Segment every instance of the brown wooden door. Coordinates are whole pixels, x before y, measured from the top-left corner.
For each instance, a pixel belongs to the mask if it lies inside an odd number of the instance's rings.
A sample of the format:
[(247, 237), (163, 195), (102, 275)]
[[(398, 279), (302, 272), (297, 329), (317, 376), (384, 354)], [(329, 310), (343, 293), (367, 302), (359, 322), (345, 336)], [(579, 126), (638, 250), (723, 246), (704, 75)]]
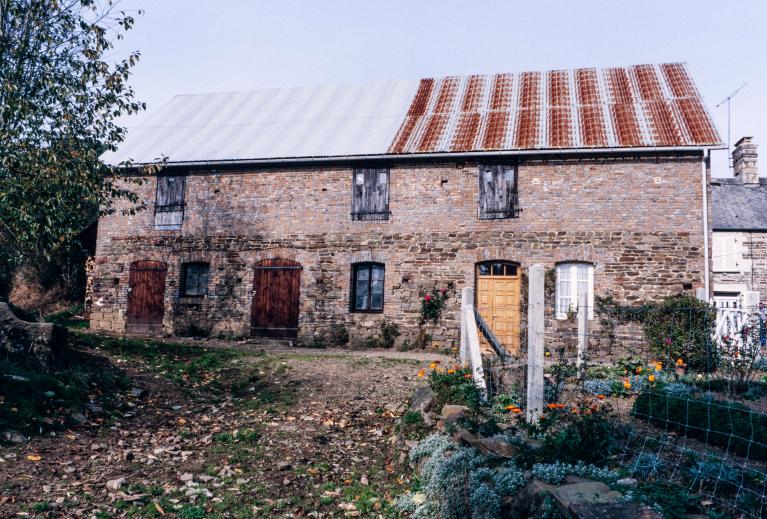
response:
[[(496, 261), (482, 263), (477, 266), (476, 283), (476, 303), (478, 311), (493, 333), (511, 355), (519, 355), (520, 327), (520, 279), (518, 266), (508, 262)], [(482, 344), (489, 350), (490, 346), (481, 335)]]
[(161, 334), (164, 311), (164, 296), (167, 267), (164, 262), (145, 260), (133, 262), (130, 267), (128, 305), (126, 320), (126, 332), (141, 334)]
[(301, 264), (292, 261), (283, 259), (272, 259), (262, 261), (256, 264), (254, 275), (254, 289), (251, 322), (251, 335), (273, 337), (296, 337), (298, 330), (300, 283)]

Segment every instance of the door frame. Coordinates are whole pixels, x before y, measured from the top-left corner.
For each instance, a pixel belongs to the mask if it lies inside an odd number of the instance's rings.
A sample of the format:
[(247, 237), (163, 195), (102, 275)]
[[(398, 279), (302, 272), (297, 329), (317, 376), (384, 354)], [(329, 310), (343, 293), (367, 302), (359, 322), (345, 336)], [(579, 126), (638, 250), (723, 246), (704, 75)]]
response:
[[(147, 335), (151, 335), (157, 333), (162, 333), (164, 325), (165, 311), (165, 301), (168, 265), (168, 263), (158, 260), (135, 260), (129, 264), (128, 287), (128, 291), (126, 304), (125, 327), (125, 333)], [(140, 270), (147, 271), (157, 271), (163, 273), (163, 278), (159, 322), (151, 324), (147, 323), (134, 323), (130, 322), (132, 316), (131, 307), (134, 301), (133, 297), (134, 287), (131, 283), (133, 273)], [(140, 266), (153, 264), (155, 268), (140, 268)]]
[[(298, 333), (298, 327), (300, 320), (300, 310), (301, 280), (300, 273), (303, 269), (303, 265), (297, 261), (284, 258), (268, 258), (256, 262), (253, 267), (254, 278), (252, 284), (251, 306), (249, 327), (251, 336), (264, 337), (297, 337)], [(267, 328), (254, 326), (254, 311), (256, 307), (256, 271), (275, 271), (277, 270), (295, 270), (299, 271), (297, 283), (296, 309), (295, 327), (286, 328), (280, 327)], [(283, 263), (272, 266), (272, 262)], [(256, 333), (256, 330), (261, 330), (261, 333)]]
[[(478, 280), (480, 276), (478, 271), (481, 265), (490, 265), (500, 263), (505, 266), (509, 266), (516, 269), (516, 275), (508, 276), (517, 278), (519, 285), (519, 319), (518, 319), (520, 328), (517, 332), (515, 338), (516, 343), (508, 344), (502, 344), (510, 353), (517, 354), (521, 349), (521, 343), (522, 301), (522, 267), (520, 263), (512, 260), (498, 259), (476, 261), (473, 266), (474, 270), (474, 307), (479, 313), (478, 297), (479, 299)], [(492, 322), (486, 321), (488, 326), (492, 327)]]

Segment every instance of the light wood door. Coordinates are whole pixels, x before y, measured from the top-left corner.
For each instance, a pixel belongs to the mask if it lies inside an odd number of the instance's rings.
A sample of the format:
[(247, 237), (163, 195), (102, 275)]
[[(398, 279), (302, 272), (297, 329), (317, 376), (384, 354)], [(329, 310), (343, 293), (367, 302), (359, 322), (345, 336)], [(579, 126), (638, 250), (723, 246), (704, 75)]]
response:
[[(478, 265), (476, 279), (476, 302), (478, 311), (493, 333), (510, 354), (515, 355), (519, 354), (520, 328), (520, 283), (519, 268), (515, 265), (503, 262), (490, 262)], [(482, 337), (484, 345), (489, 348), (489, 343)]]

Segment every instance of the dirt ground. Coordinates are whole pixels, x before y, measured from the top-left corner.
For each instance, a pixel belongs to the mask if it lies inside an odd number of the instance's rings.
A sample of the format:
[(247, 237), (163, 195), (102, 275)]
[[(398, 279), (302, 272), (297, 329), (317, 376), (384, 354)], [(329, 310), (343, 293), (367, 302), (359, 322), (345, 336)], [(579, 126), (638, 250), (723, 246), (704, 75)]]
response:
[[(205, 381), (185, 384), (154, 370), (151, 361), (96, 350), (89, 353), (105, 357), (128, 374), (132, 388), (123, 394), (119, 411), (111, 416), (88, 412), (85, 424), (31, 439), (27, 444), (0, 447), (0, 516), (65, 517), (318, 517), (391, 517), (391, 500), (407, 484), (411, 472), (395, 440), (397, 420), (418, 383), (417, 370), (431, 360), (449, 360), (434, 354), (389, 352), (330, 352), (269, 346), (267, 353), (250, 344), (248, 353), (231, 361), (239, 371), (247, 369), (255, 386), (238, 392), (209, 392)], [(205, 376), (227, 382), (228, 365)]]

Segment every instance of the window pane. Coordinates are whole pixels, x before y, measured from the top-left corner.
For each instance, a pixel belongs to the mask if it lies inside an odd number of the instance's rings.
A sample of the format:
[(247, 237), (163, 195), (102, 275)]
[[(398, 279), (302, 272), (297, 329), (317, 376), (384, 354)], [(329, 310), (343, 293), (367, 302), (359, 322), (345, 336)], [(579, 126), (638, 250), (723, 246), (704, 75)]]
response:
[(483, 178), (485, 182), (485, 183), (489, 184), (492, 183), (493, 177), (492, 171), (490, 170), (486, 170), (483, 174)]
[(506, 271), (506, 275), (509, 276), (516, 276), (517, 274), (517, 267), (513, 265), (506, 265), (505, 269)]
[(357, 271), (357, 278), (358, 282), (362, 280), (367, 281), (369, 280), (370, 272), (370, 268), (366, 265), (364, 266), (360, 266), (356, 267)]
[(185, 295), (191, 295), (195, 296), (200, 295), (205, 295), (207, 292), (207, 288), (209, 273), (209, 266), (202, 264), (190, 264), (185, 267), (185, 282), (184, 291)]
[(388, 176), (386, 172), (380, 172), (379, 175), (378, 180), (378, 184), (386, 184), (387, 182), (387, 178)]
[(384, 286), (382, 280), (374, 280), (371, 284), (371, 301), (370, 308), (372, 309), (379, 310), (383, 308), (383, 296)]
[(502, 263), (494, 263), (493, 266), (493, 275), (502, 276), (504, 272), (503, 270), (504, 268), (504, 264)]
[(483, 276), (491, 274), (490, 273), (490, 266), (487, 264), (480, 264), (478, 267), (478, 274)]
[(557, 272), (557, 314), (561, 316), (565, 315), (571, 307), (571, 265), (566, 264), (556, 266)]
[(380, 266), (373, 266), (372, 269), (372, 279), (375, 280), (383, 280), (384, 278), (384, 267)]
[(359, 186), (365, 185), (364, 184), (364, 173), (360, 172), (355, 174), (355, 184)]
[(364, 310), (368, 308), (368, 298), (369, 284), (367, 280), (362, 280), (358, 279), (355, 288), (355, 309), (360, 310)]
[(589, 280), (589, 272), (590, 266), (585, 264), (577, 264), (577, 297), (578, 305), (580, 302), (581, 294), (586, 294), (588, 298)]
[(515, 175), (515, 171), (513, 169), (509, 169), (505, 171), (504, 176), (504, 180), (508, 183), (514, 184)]

